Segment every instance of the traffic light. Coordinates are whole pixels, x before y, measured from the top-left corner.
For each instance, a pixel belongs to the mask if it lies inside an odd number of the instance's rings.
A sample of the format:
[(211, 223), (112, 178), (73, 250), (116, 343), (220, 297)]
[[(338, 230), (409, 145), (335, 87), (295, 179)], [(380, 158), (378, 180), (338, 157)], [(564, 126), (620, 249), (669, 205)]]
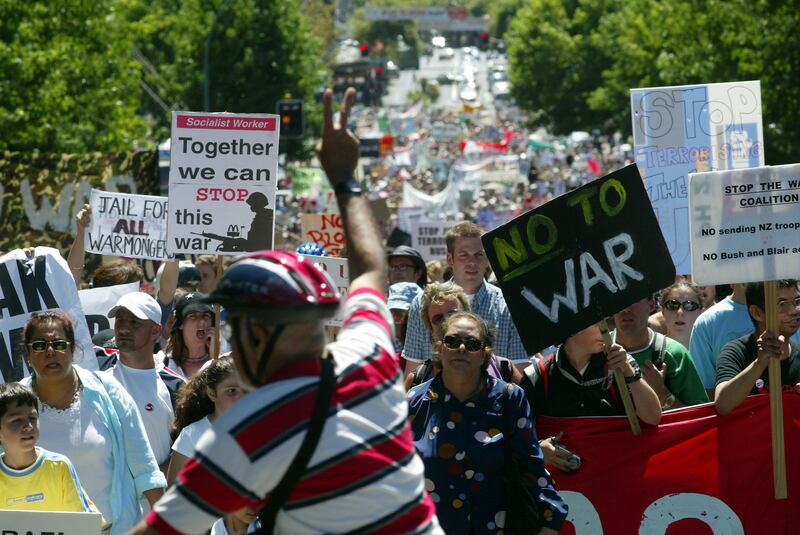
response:
[(488, 48), (489, 40), (489, 36), (488, 32), (484, 31), (480, 33), (480, 36), (481, 48), (485, 50)]
[(362, 43), (359, 48), (360, 52), (360, 54), (362, 58), (369, 57), (369, 45), (365, 43)]
[(277, 104), (277, 112), (280, 117), (280, 137), (284, 139), (295, 139), (302, 138), (304, 134), (304, 119), (303, 104), (301, 100), (294, 99), (292, 100), (280, 100)]

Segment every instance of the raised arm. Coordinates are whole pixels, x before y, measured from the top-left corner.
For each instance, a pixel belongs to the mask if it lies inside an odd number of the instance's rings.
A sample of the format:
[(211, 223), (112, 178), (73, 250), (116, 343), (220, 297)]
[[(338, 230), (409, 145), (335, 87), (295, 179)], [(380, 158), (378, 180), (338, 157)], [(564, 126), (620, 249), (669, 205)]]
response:
[(339, 125), (333, 125), (333, 95), (330, 89), (326, 90), (323, 98), (324, 110), (324, 128), (321, 142), (318, 148), (318, 156), (322, 166), (335, 192), (342, 218), (348, 253), (348, 262), (351, 292), (362, 287), (374, 289), (385, 294), (385, 253), (379, 237), (380, 235), (367, 202), (363, 197), (354, 178), (354, 173), (358, 162), (359, 142), (353, 133), (347, 130), (347, 121), (355, 99), (355, 89), (350, 88), (346, 91), (340, 111)]
[(85, 233), (91, 219), (91, 209), (89, 204), (84, 204), (82, 208), (76, 216), (76, 235), (73, 243), (67, 258), (67, 262), (71, 273), (75, 281), (76, 286), (80, 289), (80, 285), (83, 276), (85, 259)]

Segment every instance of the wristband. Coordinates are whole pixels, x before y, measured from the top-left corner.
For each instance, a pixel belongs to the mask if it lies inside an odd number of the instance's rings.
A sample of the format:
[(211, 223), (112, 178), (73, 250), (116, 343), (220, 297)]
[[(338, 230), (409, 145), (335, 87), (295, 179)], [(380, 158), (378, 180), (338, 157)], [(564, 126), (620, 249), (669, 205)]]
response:
[(352, 177), (350, 177), (344, 181), (339, 183), (334, 186), (334, 191), (336, 195), (361, 195), (363, 191), (359, 182)]
[(629, 377), (625, 377), (625, 382), (626, 384), (630, 384), (638, 381), (642, 379), (641, 369), (637, 369), (634, 375), (633, 375)]

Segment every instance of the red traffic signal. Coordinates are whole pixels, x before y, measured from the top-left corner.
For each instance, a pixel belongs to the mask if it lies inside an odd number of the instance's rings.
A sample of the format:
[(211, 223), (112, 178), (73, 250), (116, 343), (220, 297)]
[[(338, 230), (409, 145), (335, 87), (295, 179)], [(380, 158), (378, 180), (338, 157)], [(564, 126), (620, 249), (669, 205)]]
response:
[(361, 44), (359, 48), (361, 56), (366, 58), (369, 54), (369, 45), (365, 43)]
[(383, 71), (382, 67), (378, 66), (375, 70), (376, 74), (381, 75)]
[(488, 32), (484, 31), (482, 33), (481, 31), (480, 38), (481, 40), (486, 41), (489, 39), (489, 35)]

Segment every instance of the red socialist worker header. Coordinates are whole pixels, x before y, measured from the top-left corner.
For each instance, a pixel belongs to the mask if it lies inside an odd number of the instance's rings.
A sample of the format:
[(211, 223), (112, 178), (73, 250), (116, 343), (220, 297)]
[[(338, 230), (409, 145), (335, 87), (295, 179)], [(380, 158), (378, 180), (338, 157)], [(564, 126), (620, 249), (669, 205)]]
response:
[(275, 131), (277, 127), (277, 122), (275, 118), (252, 117), (216, 115), (179, 115), (177, 118), (177, 128), (231, 130), (252, 130)]

